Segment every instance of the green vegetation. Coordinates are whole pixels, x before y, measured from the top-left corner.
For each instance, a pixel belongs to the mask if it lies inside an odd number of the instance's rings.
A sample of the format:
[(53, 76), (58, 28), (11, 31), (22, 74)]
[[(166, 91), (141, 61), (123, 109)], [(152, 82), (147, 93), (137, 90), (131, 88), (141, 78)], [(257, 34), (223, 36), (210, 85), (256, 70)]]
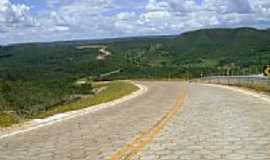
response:
[[(129, 82), (121, 81), (114, 81), (116, 82), (102, 83), (94, 83), (94, 88), (98, 90), (99, 89), (101, 89), (101, 91), (94, 95), (91, 95), (87, 94), (87, 96), (70, 103), (56, 105), (51, 107), (47, 111), (41, 112), (32, 117), (28, 116), (27, 119), (31, 119), (44, 118), (54, 115), (58, 113), (62, 113), (70, 111), (76, 110), (95, 105), (108, 102), (122, 97), (138, 90), (138, 88), (134, 85)], [(0, 127), (7, 127), (17, 123), (20, 122), (19, 118), (16, 114), (12, 113), (8, 113), (0, 112)]]
[(95, 61), (95, 57), (97, 54), (98, 49), (88, 49), (87, 52), (82, 52), (73, 47), (55, 45), (27, 44), (25, 45), (8, 46), (1, 49), (0, 54), (11, 56), (0, 59), (0, 111), (15, 111), (18, 116), (25, 118), (30, 117), (45, 111), (56, 105), (72, 102), (77, 99), (76, 94), (84, 94), (86, 86), (74, 85), (74, 82), (78, 79), (89, 75), (93, 72), (88, 65), (93, 65), (91, 61)]
[(8, 127), (19, 122), (18, 116), (17, 118), (15, 115), (6, 113), (0, 112), (0, 127)]
[(240, 28), (238, 29), (218, 29), (202, 30), (186, 33), (180, 36), (172, 37), (146, 39), (115, 43), (109, 48), (113, 53), (117, 53), (117, 59), (123, 56), (121, 63), (124, 67), (123, 73), (118, 76), (136, 78), (159, 78), (161, 77), (184, 78), (188, 75), (190, 78), (199, 77), (202, 72), (205, 75), (240, 75), (257, 74), (262, 73), (263, 66), (270, 63), (270, 30), (259, 30), (248, 28)]
[(234, 85), (239, 87), (251, 89), (258, 92), (270, 93), (270, 87), (265, 85), (266, 84), (236, 84), (238, 85)]
[(57, 113), (61, 113), (69, 111), (76, 110), (95, 105), (111, 101), (122, 97), (138, 90), (138, 88), (134, 85), (128, 82), (118, 81), (114, 82), (113, 82), (100, 86), (106, 87), (106, 89), (105, 89), (96, 95), (94, 96), (90, 96), (77, 101), (76, 102), (63, 105), (56, 106), (45, 112), (44, 112), (37, 116), (38, 118), (42, 118), (47, 117), (53, 115)]
[[(201, 30), (190, 32), (177, 36), (165, 36), (113, 39), (94, 41), (85, 41), (23, 44), (4, 46), (0, 47), (0, 113), (11, 113), (21, 118), (26, 118), (38, 116), (43, 113), (54, 110), (56, 106), (65, 105), (78, 101), (82, 95), (93, 94), (92, 88), (96, 88), (90, 84), (80, 85), (75, 84), (78, 80), (87, 77), (92, 80), (146, 79), (166, 79), (177, 78), (181, 79), (198, 77), (203, 73), (204, 76), (209, 75), (240, 75), (257, 74), (262, 73), (262, 69), (264, 65), (270, 64), (270, 30), (260, 30), (249, 28), (240, 28), (236, 29), (215, 29)], [(78, 46), (105, 45), (107, 50), (112, 53), (104, 60), (97, 60), (99, 48), (91, 47), (80, 47)]]
[(254, 89), (259, 92), (263, 92), (270, 93), (270, 90), (268, 86), (262, 85), (256, 84), (258, 85), (255, 85), (249, 88)]

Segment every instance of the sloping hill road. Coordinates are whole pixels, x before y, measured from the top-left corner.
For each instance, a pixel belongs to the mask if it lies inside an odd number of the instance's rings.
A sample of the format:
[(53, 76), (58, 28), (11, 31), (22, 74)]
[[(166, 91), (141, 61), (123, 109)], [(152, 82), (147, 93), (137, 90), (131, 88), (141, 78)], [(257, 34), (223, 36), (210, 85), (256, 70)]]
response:
[(190, 84), (179, 82), (137, 82), (148, 87), (148, 90), (145, 94), (118, 105), (61, 122), (24, 133), (0, 139), (0, 160), (102, 160), (106, 159), (119, 160), (125, 159), (148, 160), (232, 160), (236, 159), (245, 160), (270, 160), (270, 103), (261, 99), (218, 87), (213, 87), (196, 84)]

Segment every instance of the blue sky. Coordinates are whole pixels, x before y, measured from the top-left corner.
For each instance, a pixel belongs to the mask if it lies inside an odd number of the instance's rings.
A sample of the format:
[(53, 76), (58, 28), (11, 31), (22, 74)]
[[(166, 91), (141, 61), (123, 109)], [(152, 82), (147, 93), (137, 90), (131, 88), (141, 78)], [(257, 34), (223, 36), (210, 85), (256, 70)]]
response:
[(206, 28), (229, 27), (247, 27), (268, 28), (270, 24), (270, 0), (0, 0), (0, 44), (19, 43), (25, 42), (48, 41), (83, 39), (93, 39), (132, 36), (153, 35), (160, 35), (179, 34), (187, 31)]

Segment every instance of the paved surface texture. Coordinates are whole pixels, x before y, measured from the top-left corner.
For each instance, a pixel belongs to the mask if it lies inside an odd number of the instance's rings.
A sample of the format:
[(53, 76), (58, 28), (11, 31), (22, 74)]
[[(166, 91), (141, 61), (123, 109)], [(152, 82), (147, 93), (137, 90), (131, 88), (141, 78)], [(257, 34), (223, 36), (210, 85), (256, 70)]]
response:
[(241, 93), (219, 88), (210, 87), (193, 84), (188, 86), (189, 94), (189, 99), (183, 107), (182, 111), (177, 114), (174, 118), (161, 132), (158, 137), (141, 152), (137, 158), (139, 160), (270, 160), (270, 103), (251, 96), (247, 96)]
[(139, 82), (148, 87), (148, 92), (143, 95), (121, 104), (113, 107), (107, 108), (95, 113), (86, 115), (65, 121), (49, 126), (14, 136), (0, 139), (0, 160), (100, 160), (109, 159), (116, 151), (127, 143), (131, 139), (137, 135), (143, 129), (148, 128), (164, 114), (174, 104), (179, 92), (183, 92), (183, 84), (176, 82)]
[(137, 160), (245, 160), (270, 160), (270, 103), (254, 97), (245, 95), (241, 93), (225, 89), (194, 84), (186, 84), (178, 82), (139, 82), (149, 87), (149, 91), (143, 95), (120, 105), (105, 109), (98, 112), (69, 120), (22, 134), (0, 140), (0, 160), (74, 160), (99, 160), (110, 159), (113, 154), (132, 140), (141, 131), (152, 126), (157, 121), (174, 105), (179, 93), (187, 86), (188, 94), (188, 98), (185, 103), (181, 108), (155, 137), (135, 158)]

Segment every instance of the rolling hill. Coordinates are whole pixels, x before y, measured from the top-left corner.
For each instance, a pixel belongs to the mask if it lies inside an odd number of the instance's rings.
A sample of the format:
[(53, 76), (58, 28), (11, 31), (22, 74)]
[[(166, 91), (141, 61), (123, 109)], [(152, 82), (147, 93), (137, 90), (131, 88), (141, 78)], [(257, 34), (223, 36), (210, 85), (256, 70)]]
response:
[[(213, 29), (199, 30), (185, 33), (180, 35), (166, 36), (136, 37), (113, 39), (81, 41), (73, 41), (46, 43), (17, 44), (0, 47), (0, 112), (8, 110), (14, 111), (21, 115), (32, 115), (49, 108), (55, 104), (63, 101), (74, 92), (74, 88), (73, 84), (77, 79), (90, 76), (97, 77), (101, 74), (112, 72), (116, 70), (122, 71), (104, 78), (107, 79), (139, 79), (184, 78), (188, 77), (192, 78), (199, 77), (202, 73), (205, 75), (238, 75), (257, 74), (261, 72), (263, 66), (270, 63), (270, 30), (260, 30), (252, 28), (238, 28), (236, 29)], [(106, 46), (106, 48), (111, 54), (103, 60), (98, 60), (99, 48), (92, 47), (82, 47), (80, 46), (99, 45)], [(5, 95), (9, 97), (13, 105), (6, 105)]]

